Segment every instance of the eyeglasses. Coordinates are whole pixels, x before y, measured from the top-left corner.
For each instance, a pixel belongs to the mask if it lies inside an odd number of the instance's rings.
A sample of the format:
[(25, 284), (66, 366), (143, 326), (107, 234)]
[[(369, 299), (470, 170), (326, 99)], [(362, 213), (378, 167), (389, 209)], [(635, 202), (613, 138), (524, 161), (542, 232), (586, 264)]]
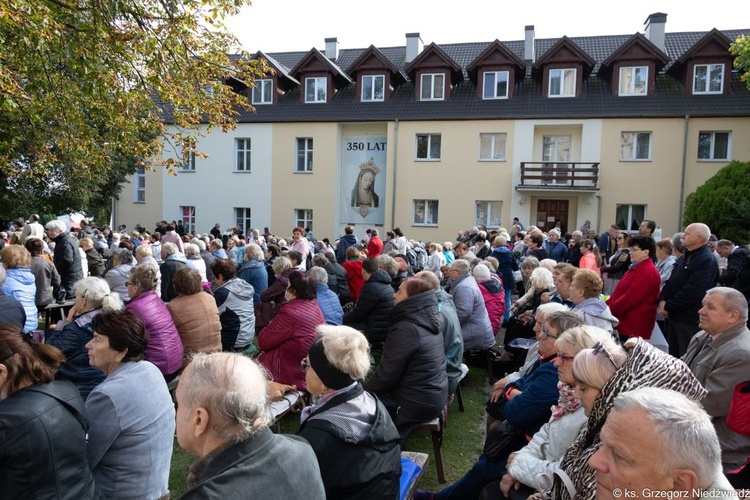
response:
[(310, 366), (310, 364), (308, 358), (303, 358), (300, 363), (301, 367), (301, 370), (305, 373)]
[(130, 286), (135, 284), (132, 282), (128, 282), (130, 281), (126, 282), (126, 286)]
[(616, 370), (618, 367), (611, 355), (604, 347), (602, 343), (598, 342), (594, 347), (592, 352), (596, 355), (602, 353), (603, 353), (613, 366)]
[(564, 363), (567, 361), (570, 361), (574, 359), (576, 357), (574, 356), (568, 356), (558, 351), (557, 356), (560, 360), (561, 358), (561, 362)]
[(541, 327), (540, 328), (543, 334), (545, 339), (557, 339), (558, 337), (557, 335), (553, 335), (549, 333), (549, 331), (544, 323), (541, 323)]

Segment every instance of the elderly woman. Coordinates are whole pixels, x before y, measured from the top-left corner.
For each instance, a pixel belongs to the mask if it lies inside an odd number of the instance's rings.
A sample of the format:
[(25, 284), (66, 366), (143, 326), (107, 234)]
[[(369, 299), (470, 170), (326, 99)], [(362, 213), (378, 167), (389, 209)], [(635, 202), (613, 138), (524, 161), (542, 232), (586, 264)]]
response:
[(268, 274), (265, 269), (264, 256), (262, 248), (254, 242), (245, 246), (245, 250), (244, 262), (237, 272), (238, 277), (249, 283), (254, 288), (254, 297), (253, 299), (256, 304), (261, 302), (261, 295), (268, 287)]
[(306, 439), (316, 453), (327, 498), (347, 499), (362, 498), (397, 498), (399, 490), (400, 461), (399, 434), (383, 404), (372, 394), (364, 390), (361, 382), (370, 370), (369, 343), (361, 332), (345, 326), (318, 326), (317, 339), (311, 346), (303, 363), (308, 391), (314, 396), (313, 404), (303, 410), (301, 417), (302, 422), (298, 434)]
[(656, 268), (660, 275), (660, 287), (663, 287), (666, 282), (670, 277), (674, 266), (677, 260), (673, 254), (673, 250), (671, 240), (668, 238), (664, 238), (656, 243), (656, 253), (657, 261)]
[(200, 352), (208, 353), (222, 351), (220, 315), (214, 298), (202, 288), (200, 275), (193, 269), (184, 268), (179, 270), (175, 275), (173, 283), (177, 297), (167, 304), (167, 308), (178, 331), (183, 347), (184, 354), (183, 367), (187, 365), (192, 354)]
[(632, 264), (619, 283), (606, 303), (615, 317), (619, 319), (618, 332), (623, 343), (630, 337), (641, 337), (649, 340), (655, 326), (657, 301), (660, 290), (661, 279), (653, 261), (656, 245), (654, 239), (650, 236), (638, 235), (630, 238), (630, 256)]
[(96, 316), (93, 321), (94, 337), (86, 346), (91, 364), (106, 374), (106, 379), (92, 391), (86, 402), (86, 409), (91, 423), (88, 442), (88, 461), (95, 478), (99, 496), (106, 498), (161, 498), (168, 493), (168, 483), (175, 428), (175, 409), (164, 378), (158, 368), (144, 359), (149, 341), (144, 325), (134, 313), (125, 312), (106, 312)]
[(184, 246), (187, 267), (195, 270), (200, 274), (202, 286), (206, 289), (210, 291), (210, 284), (207, 279), (207, 271), (206, 264), (200, 254), (200, 249), (196, 244), (190, 243), (185, 243)]
[(159, 268), (162, 277), (161, 282), (161, 297), (164, 302), (168, 302), (176, 296), (172, 283), (173, 278), (176, 272), (180, 269), (187, 266), (187, 260), (184, 254), (180, 250), (176, 244), (169, 242), (165, 242), (162, 246), (161, 254), (164, 261)]
[(84, 401), (95, 387), (104, 380), (105, 375), (98, 369), (89, 364), (85, 345), (92, 339), (93, 333), (92, 321), (94, 317), (102, 312), (119, 311), (124, 307), (119, 295), (111, 292), (107, 282), (100, 278), (88, 277), (77, 282), (75, 290), (75, 303), (69, 312), (65, 321), (58, 322), (54, 330), (45, 342), (60, 350), (67, 358), (57, 373), (57, 378), (69, 380), (77, 386)]
[(600, 297), (603, 286), (603, 282), (599, 274), (594, 271), (586, 269), (579, 269), (574, 275), (570, 290), (570, 300), (576, 305), (571, 311), (582, 317), (586, 324), (599, 327), (613, 335), (619, 323), (619, 319), (612, 315), (610, 309), (607, 305)]
[(337, 326), (342, 324), (344, 313), (338, 297), (328, 286), (328, 274), (322, 267), (314, 266), (306, 272), (316, 285), (316, 299), (325, 319), (326, 324)]
[(513, 272), (518, 270), (518, 263), (513, 253), (508, 247), (508, 242), (505, 236), (500, 235), (495, 238), (492, 243), (492, 249), (489, 255), (497, 260), (498, 264), (497, 273), (502, 279), (505, 292), (506, 302), (506, 307), (504, 315), (504, 321), (508, 321), (510, 317), (511, 301), (511, 294), (515, 287), (515, 281)]
[(256, 321), (253, 302), (254, 291), (252, 286), (237, 277), (234, 262), (228, 259), (217, 259), (212, 263), (211, 267), (217, 287), (214, 292), (214, 297), (216, 305), (220, 314), (222, 351), (241, 351), (250, 347), (255, 336)]
[(31, 237), (25, 242), (25, 247), (31, 255), (30, 267), (31, 271), (35, 278), (36, 290), (35, 302), (38, 310), (42, 309), (47, 305), (53, 302), (52, 290), (60, 285), (60, 277), (52, 261), (44, 257), (44, 245), (43, 241), (37, 238)]
[(18, 244), (5, 246), (0, 253), (0, 259), (6, 271), (6, 279), (2, 286), (2, 292), (6, 295), (14, 298), (21, 303), (26, 314), (26, 319), (23, 329), (24, 333), (31, 334), (38, 328), (38, 314), (36, 304), (37, 289), (36, 284), (36, 279), (30, 268), (31, 255), (25, 247)]
[(126, 248), (117, 248), (112, 252), (111, 257), (112, 268), (107, 271), (104, 277), (108, 284), (111, 291), (117, 293), (126, 300), (128, 296), (128, 290), (127, 286), (128, 278), (133, 267), (133, 261), (132, 252)]
[(604, 289), (606, 294), (611, 294), (627, 270), (630, 264), (629, 245), (630, 234), (626, 231), (619, 231), (616, 238), (617, 247), (614, 253), (607, 263), (601, 267), (601, 271), (603, 278), (606, 274), (606, 285)]
[(268, 371), (274, 381), (295, 386), (301, 390), (306, 390), (306, 382), (300, 364), (314, 340), (316, 327), (325, 323), (325, 319), (316, 301), (316, 286), (311, 278), (299, 271), (290, 272), (286, 294), (286, 301), (279, 308), (275, 317), (258, 335), (258, 347), (262, 351), (258, 360)]
[(489, 264), (480, 261), (474, 268), (472, 272), (481, 293), (491, 324), (493, 334), (497, 334), (500, 328), (505, 310), (505, 295), (501, 279), (490, 270)]
[[(448, 380), (446, 370), (444, 339), (442, 333), (442, 318), (438, 310), (437, 297), (429, 282), (418, 278), (408, 278), (402, 284), (394, 298), (395, 304), (389, 316), (390, 329), (384, 345), (381, 360), (374, 374), (365, 382), (365, 389), (377, 395), (384, 402), (399, 431), (403, 448), (415, 425), (428, 421), (440, 414), (448, 399)], [(467, 261), (461, 262), (468, 267)]]
[(284, 302), (284, 297), (288, 284), (288, 277), (294, 270), (291, 261), (286, 257), (277, 257), (272, 266), (275, 278), (274, 283), (259, 295), (262, 302), (272, 303), (273, 305), (277, 306)]
[(465, 350), (487, 350), (495, 344), (495, 339), (490, 320), (481, 293), (474, 277), (469, 274), (470, 267), (468, 262), (462, 259), (458, 259), (451, 264), (449, 274), (451, 281), (450, 293), (453, 299), (461, 326)]
[(244, 240), (236, 235), (232, 235), (227, 241), (227, 254), (229, 259), (233, 261), (238, 268), (244, 263), (245, 249), (245, 245)]
[(302, 271), (306, 270), (306, 264), (307, 258), (310, 252), (310, 247), (308, 239), (306, 237), (306, 232), (304, 228), (298, 226), (293, 228), (293, 242), (290, 250), (295, 251), (300, 253), (302, 257), (299, 266)]
[(447, 264), (447, 260), (446, 260), (442, 250), (442, 246), (438, 243), (429, 243), (428, 249), (429, 257), (428, 259), (427, 270), (435, 273), (438, 279), (442, 279), (442, 275), (441, 268)]
[(156, 293), (157, 280), (156, 269), (152, 266), (134, 267), (131, 272), (127, 286), (129, 296), (131, 300), (126, 304), (126, 310), (138, 317), (144, 325), (148, 338), (148, 345), (146, 352), (145, 359), (155, 365), (168, 381), (176, 377), (182, 367), (183, 359), (183, 345), (174, 322), (166, 306)]
[(542, 295), (542, 303), (552, 302), (565, 305), (569, 310), (576, 306), (570, 300), (570, 287), (577, 268), (570, 264), (566, 263), (559, 263), (554, 266), (553, 271), (553, 284), (555, 288), (555, 292), (549, 292)]
[(2, 432), (0, 443), (0, 480), (3, 498), (76, 498), (85, 499), (94, 497), (94, 480), (88, 466), (86, 443), (88, 424), (83, 402), (76, 388), (68, 381), (53, 380), (56, 372), (65, 358), (56, 348), (42, 344), (29, 342), (17, 327), (3, 323), (0, 327), (0, 428)]

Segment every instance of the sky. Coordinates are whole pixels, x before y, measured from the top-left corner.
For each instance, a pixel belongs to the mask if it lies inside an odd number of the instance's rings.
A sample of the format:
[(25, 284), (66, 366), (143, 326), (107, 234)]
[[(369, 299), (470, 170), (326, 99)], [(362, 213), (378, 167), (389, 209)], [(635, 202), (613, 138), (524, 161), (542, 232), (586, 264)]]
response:
[(323, 51), (325, 38), (337, 37), (340, 49), (365, 48), (372, 44), (378, 47), (404, 46), (406, 33), (418, 32), (424, 43), (490, 42), (496, 39), (503, 41), (523, 39), (525, 25), (535, 25), (535, 38), (631, 34), (644, 31), (644, 22), (651, 13), (662, 12), (667, 14), (666, 32), (722, 30), (750, 28), (750, 2), (746, 0), (713, 3), (705, 0), (633, 0), (621, 2), (606, 0), (522, 0), (518, 1), (496, 0), (381, 0), (366, 2), (359, 0), (253, 0), (252, 6), (244, 7), (241, 14), (226, 22), (247, 52), (309, 51), (313, 46)]

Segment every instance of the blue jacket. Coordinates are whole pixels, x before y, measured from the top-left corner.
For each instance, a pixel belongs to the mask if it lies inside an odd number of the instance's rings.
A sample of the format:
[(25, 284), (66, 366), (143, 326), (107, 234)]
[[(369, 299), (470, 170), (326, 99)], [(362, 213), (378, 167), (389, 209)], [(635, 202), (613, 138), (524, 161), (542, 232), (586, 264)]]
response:
[(346, 260), (346, 249), (351, 246), (357, 245), (358, 244), (356, 236), (353, 234), (345, 234), (339, 241), (336, 253), (336, 257), (339, 264), (343, 264)]
[(7, 279), (3, 284), (2, 289), (5, 294), (14, 298), (22, 304), (26, 315), (26, 320), (23, 329), (24, 332), (31, 332), (37, 329), (38, 325), (38, 317), (36, 305), (36, 281), (34, 276), (29, 268), (6, 269)]
[(491, 250), (490, 256), (498, 260), (499, 264), (497, 271), (497, 274), (501, 277), (503, 284), (504, 290), (513, 290), (515, 286), (515, 281), (513, 277), (513, 271), (518, 269), (518, 264), (512, 251), (506, 247), (496, 247)]
[(239, 270), (237, 275), (252, 286), (254, 290), (253, 300), (255, 304), (261, 302), (261, 293), (268, 288), (268, 274), (266, 270), (264, 262), (255, 259), (246, 261)]
[(338, 326), (342, 324), (344, 313), (338, 297), (328, 286), (327, 284), (319, 284), (317, 286), (317, 301), (320, 308), (326, 321), (326, 324)]
[(558, 240), (558, 241), (554, 243), (547, 241), (544, 246), (548, 253), (550, 258), (554, 260), (559, 263), (566, 261), (568, 250), (567, 246)]
[(545, 358), (539, 357), (529, 372), (513, 383), (508, 384), (508, 387), (513, 387), (523, 392), (507, 402), (505, 409), (506, 418), (509, 424), (522, 429), (530, 436), (536, 433), (549, 419), (551, 415), (551, 406), (557, 402), (559, 397), (559, 392), (557, 385), (559, 379), (557, 369), (554, 365), (555, 356)]

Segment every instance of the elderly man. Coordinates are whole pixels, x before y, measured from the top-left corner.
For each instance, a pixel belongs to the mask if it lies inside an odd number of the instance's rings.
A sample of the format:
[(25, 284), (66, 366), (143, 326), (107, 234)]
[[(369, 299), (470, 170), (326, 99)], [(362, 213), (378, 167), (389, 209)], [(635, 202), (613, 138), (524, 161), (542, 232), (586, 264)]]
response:
[(324, 499), (325, 495), (317, 460), (312, 449), (305, 440), (296, 436), (275, 434), (268, 429), (270, 414), (266, 380), (258, 364), (245, 356), (232, 353), (198, 354), (182, 374), (176, 393), (177, 407), (176, 430), (179, 446), (201, 458), (189, 469), (188, 480), (189, 491), (181, 498), (186, 499), (225, 498), (243, 498), (253, 492), (266, 499), (286, 500), (290, 498)]
[(126, 248), (119, 248), (112, 253), (111, 258), (112, 268), (105, 273), (104, 277), (108, 284), (111, 292), (117, 292), (124, 301), (129, 300), (127, 284), (129, 279), (129, 275), (133, 268), (133, 261), (132, 252)]
[(581, 244), (583, 240), (583, 235), (581, 231), (577, 230), (572, 233), (572, 243), (568, 243), (569, 249), (567, 262), (576, 267), (579, 267), (580, 262), (582, 255), (580, 248)]
[(55, 243), (53, 261), (61, 279), (61, 283), (56, 297), (58, 301), (62, 301), (75, 298), (75, 292), (74, 287), (76, 282), (84, 277), (79, 250), (78, 244), (74, 237), (67, 233), (67, 227), (61, 220), (52, 220), (45, 225), (48, 238)]
[(678, 392), (655, 388), (641, 388), (618, 396), (601, 432), (602, 445), (589, 461), (589, 465), (596, 470), (597, 490), (596, 499), (601, 500), (624, 498), (674, 498), (687, 499), (725, 497), (735, 496), (734, 490), (722, 473), (719, 443), (709, 417), (699, 405)]
[(694, 223), (687, 226), (681, 238), (685, 251), (684, 255), (678, 259), (674, 266), (671, 276), (662, 289), (659, 300), (658, 314), (667, 319), (667, 338), (670, 354), (676, 357), (683, 357), (692, 338), (700, 329), (698, 325), (698, 311), (701, 307), (701, 302), (707, 291), (716, 284), (718, 277), (718, 264), (707, 243), (711, 233), (707, 225), (700, 223)]
[(712, 419), (721, 447), (725, 472), (740, 466), (750, 454), (750, 436), (743, 436), (727, 428), (726, 420), (735, 385), (748, 379), (748, 366), (750, 362), (750, 331), (747, 327), (748, 305), (744, 296), (736, 290), (726, 287), (717, 287), (708, 291), (703, 301), (703, 306), (699, 311), (699, 325), (702, 330), (692, 340), (683, 359), (709, 394), (700, 402)]
[(461, 327), (465, 350), (487, 350), (495, 344), (494, 334), (481, 292), (474, 278), (470, 273), (470, 266), (466, 260), (458, 259), (451, 264), (449, 271), (451, 282), (450, 293), (453, 299)]
[(745, 295), (746, 299), (750, 299), (750, 251), (747, 247), (737, 246), (730, 240), (722, 239), (717, 242), (716, 247), (717, 253), (722, 257), (727, 259), (727, 267), (719, 278), (719, 284), (737, 289)]
[(33, 237), (34, 238), (43, 239), (44, 233), (44, 228), (38, 221), (40, 217), (36, 214), (31, 214), (26, 224), (23, 228), (20, 238), (22, 244), (25, 244), (28, 239)]

